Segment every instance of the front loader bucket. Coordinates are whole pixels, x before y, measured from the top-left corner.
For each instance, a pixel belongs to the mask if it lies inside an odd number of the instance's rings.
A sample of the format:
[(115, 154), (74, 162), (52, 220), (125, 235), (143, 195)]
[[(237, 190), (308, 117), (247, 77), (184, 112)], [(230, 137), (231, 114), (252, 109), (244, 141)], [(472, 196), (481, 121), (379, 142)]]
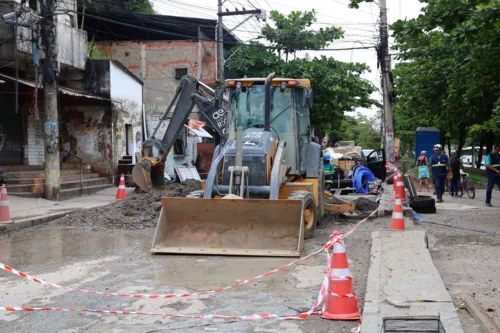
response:
[(174, 198), (162, 198), (162, 208), (153, 242), (151, 252), (156, 253), (223, 255), (256, 256), (272, 256), (299, 257), (303, 246), (304, 226), (301, 200), (254, 200), (220, 199)]

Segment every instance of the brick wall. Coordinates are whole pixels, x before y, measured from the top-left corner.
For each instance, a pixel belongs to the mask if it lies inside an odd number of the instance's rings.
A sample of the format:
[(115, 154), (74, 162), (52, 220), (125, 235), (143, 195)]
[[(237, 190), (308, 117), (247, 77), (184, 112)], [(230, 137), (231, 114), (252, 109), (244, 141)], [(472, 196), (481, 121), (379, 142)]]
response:
[(99, 49), (114, 60), (119, 61), (144, 82), (144, 102), (147, 114), (162, 114), (170, 101), (179, 82), (175, 77), (175, 70), (179, 68), (186, 68), (189, 73), (199, 77), (206, 84), (214, 83), (216, 79), (216, 68), (215, 64), (216, 48), (216, 42), (176, 41), (157, 41), (153, 42), (100, 42)]

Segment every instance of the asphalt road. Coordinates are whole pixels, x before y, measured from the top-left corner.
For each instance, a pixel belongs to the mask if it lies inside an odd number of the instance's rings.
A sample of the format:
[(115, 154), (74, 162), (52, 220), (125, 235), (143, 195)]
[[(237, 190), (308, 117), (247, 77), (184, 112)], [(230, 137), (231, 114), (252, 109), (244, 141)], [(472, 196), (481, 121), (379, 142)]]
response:
[[(55, 283), (92, 290), (134, 293), (183, 293), (210, 290), (233, 284), (241, 279), (248, 279), (292, 261), (285, 258), (250, 258), (154, 255), (148, 254), (154, 230), (150, 229), (135, 231), (92, 231), (49, 224), (15, 232), (0, 237), (0, 262)], [(325, 254), (320, 254), (286, 270), (267, 277), (259, 281), (211, 296), (178, 299), (138, 299), (92, 295), (41, 286), (0, 270), (0, 304), (14, 306), (85, 308), (111, 310), (148, 311), (164, 313), (246, 315), (257, 313), (293, 314), (299, 311), (307, 311), (315, 301), (327, 267)], [(343, 322), (325, 320), (315, 316), (306, 320), (295, 321), (263, 320), (248, 322), (225, 320), (207, 320), (141, 316), (117, 316), (98, 314), (47, 312), (25, 313), (0, 313), (0, 331), (24, 333), (41, 332), (168, 332), (172, 331), (193, 332), (207, 331), (228, 332), (350, 332), (357, 328), (357, 321)], [(346, 244), (356, 292), (363, 300), (369, 263), (370, 241), (371, 232), (388, 226), (389, 219), (369, 220), (346, 240)], [(346, 231), (358, 220), (340, 220), (329, 214), (319, 228), (315, 239), (306, 241), (304, 253), (309, 253), (323, 245), (333, 230)]]

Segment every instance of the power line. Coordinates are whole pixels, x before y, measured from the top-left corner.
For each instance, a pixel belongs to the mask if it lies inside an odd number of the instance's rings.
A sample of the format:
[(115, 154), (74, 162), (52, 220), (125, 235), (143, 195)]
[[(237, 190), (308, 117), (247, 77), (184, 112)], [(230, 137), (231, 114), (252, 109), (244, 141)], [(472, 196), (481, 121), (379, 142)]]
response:
[[(146, 27), (118, 21), (104, 17), (86, 13), (85, 15), (105, 21), (133, 28), (137, 28), (141, 30), (149, 31), (172, 36), (185, 37), (185, 38), (196, 39), (204, 41), (208, 41), (218, 43), (222, 43), (230, 45), (238, 45), (252, 47), (256, 46), (253, 44), (249, 44), (229, 42), (219, 42), (215, 40), (207, 38), (194, 38), (191, 36), (173, 32), (169, 32), (157, 29), (149, 28)], [(368, 49), (376, 47), (368, 46), (370, 47), (362, 47), (339, 49), (312, 49), (309, 51), (337, 51), (359, 49)], [(259, 47), (270, 49), (278, 49), (274, 46), (270, 46), (260, 45)], [(68, 10), (68, 12), (74, 12), (76, 11)], [(78, 14), (82, 14), (81, 12), (77, 12)]]

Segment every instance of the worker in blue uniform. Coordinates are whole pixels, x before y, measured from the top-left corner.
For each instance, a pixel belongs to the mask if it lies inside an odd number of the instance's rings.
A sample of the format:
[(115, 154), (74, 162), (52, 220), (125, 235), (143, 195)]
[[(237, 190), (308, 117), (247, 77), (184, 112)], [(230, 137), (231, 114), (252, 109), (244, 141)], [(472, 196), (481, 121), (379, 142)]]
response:
[(500, 190), (500, 144), (496, 144), (493, 150), (486, 158), (486, 170), (488, 178), (488, 183), (486, 192), (486, 196), (485, 205), (492, 208), (491, 201), (492, 195), (492, 191), (495, 185), (496, 184)]
[(445, 191), (444, 188), (445, 188), (446, 176), (449, 168), (450, 160), (446, 154), (442, 151), (442, 147), (439, 143), (433, 146), (434, 153), (429, 160), (429, 168), (432, 174), (432, 175), (436, 189), (437, 202), (442, 204), (443, 200), (442, 197)]
[(331, 158), (330, 154), (327, 153), (323, 155), (323, 166), (325, 181), (325, 189), (329, 190), (333, 185), (334, 176), (335, 170), (333, 163), (331, 162)]

